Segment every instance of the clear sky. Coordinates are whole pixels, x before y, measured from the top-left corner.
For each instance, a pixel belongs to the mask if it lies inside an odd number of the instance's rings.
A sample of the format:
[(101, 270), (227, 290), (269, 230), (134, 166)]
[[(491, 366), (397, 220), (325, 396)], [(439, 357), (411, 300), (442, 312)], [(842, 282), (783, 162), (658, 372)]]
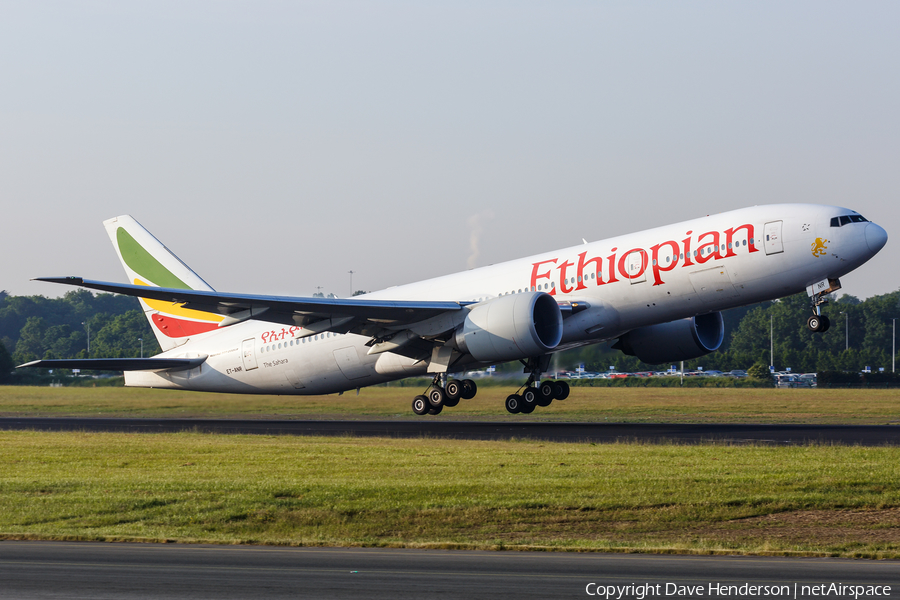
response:
[(28, 281), (29, 277), (69, 275), (122, 282), (125, 278), (100, 222), (118, 214), (132, 214), (213, 286), (222, 291), (306, 295), (321, 289), (346, 297), (351, 288), (373, 290), (739, 207), (780, 202), (829, 203), (852, 208), (885, 227), (892, 238), (877, 257), (843, 280), (844, 292), (863, 297), (898, 290), (897, 250), (900, 237), (900, 2), (396, 2), (40, 2), (2, 1), (0, 11), (0, 286), (14, 294), (58, 295), (64, 288)]

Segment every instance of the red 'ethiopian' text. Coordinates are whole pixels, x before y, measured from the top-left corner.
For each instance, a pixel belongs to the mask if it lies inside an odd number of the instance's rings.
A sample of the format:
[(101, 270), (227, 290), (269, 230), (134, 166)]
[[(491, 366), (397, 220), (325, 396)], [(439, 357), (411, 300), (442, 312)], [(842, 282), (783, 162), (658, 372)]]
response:
[(565, 293), (586, 289), (587, 283), (596, 281), (597, 286), (624, 280), (632, 280), (644, 277), (649, 269), (654, 286), (664, 284), (663, 275), (679, 266), (688, 267), (735, 256), (737, 248), (746, 248), (748, 253), (757, 252), (753, 224), (744, 224), (727, 229), (723, 232), (711, 231), (700, 234), (694, 239), (692, 230), (687, 231), (685, 239), (664, 241), (648, 248), (632, 248), (620, 254), (618, 247), (612, 247), (608, 256), (589, 256), (587, 251), (581, 253), (575, 258), (561, 262), (556, 258), (533, 263), (530, 284), (532, 290), (546, 289), (545, 284), (559, 284), (550, 286), (548, 293), (554, 296), (558, 289)]

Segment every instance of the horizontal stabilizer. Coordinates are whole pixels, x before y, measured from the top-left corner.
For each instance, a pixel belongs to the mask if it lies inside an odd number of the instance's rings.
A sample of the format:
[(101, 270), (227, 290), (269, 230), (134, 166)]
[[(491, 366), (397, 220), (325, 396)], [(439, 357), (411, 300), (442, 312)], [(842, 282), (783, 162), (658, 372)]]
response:
[(185, 370), (197, 367), (203, 363), (207, 357), (203, 356), (195, 358), (122, 358), (78, 359), (54, 359), (38, 360), (20, 365), (16, 368), (38, 368), (125, 371), (176, 371)]

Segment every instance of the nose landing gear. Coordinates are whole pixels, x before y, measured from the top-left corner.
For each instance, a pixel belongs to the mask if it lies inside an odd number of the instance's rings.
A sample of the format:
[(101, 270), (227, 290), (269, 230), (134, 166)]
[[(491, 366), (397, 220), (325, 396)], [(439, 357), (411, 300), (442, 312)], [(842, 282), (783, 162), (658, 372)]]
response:
[(828, 303), (828, 299), (827, 295), (840, 289), (841, 285), (839, 279), (826, 279), (807, 287), (807, 292), (811, 299), (813, 315), (808, 318), (807, 325), (812, 332), (819, 333), (823, 333), (829, 330), (830, 326), (830, 319), (826, 316), (822, 314), (822, 306)]

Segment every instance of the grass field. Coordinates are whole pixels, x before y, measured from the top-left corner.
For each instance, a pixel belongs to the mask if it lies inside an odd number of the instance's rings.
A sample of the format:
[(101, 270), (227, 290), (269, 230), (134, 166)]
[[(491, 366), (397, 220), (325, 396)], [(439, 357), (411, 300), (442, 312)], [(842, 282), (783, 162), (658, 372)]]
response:
[[(425, 418), (446, 420), (473, 419), (567, 421), (694, 423), (726, 422), (731, 423), (791, 423), (900, 424), (900, 390), (882, 390), (719, 388), (572, 388), (570, 398), (528, 415), (509, 415), (503, 407), (503, 400), (514, 388), (485, 386), (480, 389), (477, 397), (439, 415)], [(358, 397), (353, 391), (340, 396), (254, 396), (123, 388), (61, 388), (0, 386), (0, 416), (100, 416), (323, 419), (416, 419), (410, 407), (413, 395), (421, 392), (415, 388), (377, 387), (363, 389)]]
[[(900, 449), (829, 446), (783, 447), (709, 445), (571, 444), (512, 441), (487, 442), (434, 439), (310, 438), (223, 435), (0, 432), (0, 537), (13, 538), (237, 542), (320, 545), (385, 545), (457, 548), (525, 548), (667, 552), (739, 552), (900, 558)], [(900, 390), (832, 390), (609, 388), (573, 388), (570, 398), (529, 415), (508, 415), (501, 405), (510, 388), (484, 387), (476, 398), (431, 419), (663, 422), (900, 423)], [(358, 395), (308, 397), (246, 396), (143, 389), (0, 387), (0, 415), (349, 419), (412, 419), (409, 403), (416, 388), (367, 388)]]
[(229, 435), (0, 432), (0, 538), (125, 540), (134, 539), (320, 545), (394, 545), (442, 547), (779, 553), (820, 553), (843, 556), (900, 557), (900, 449), (811, 446), (793, 448), (616, 444), (609, 445), (463, 441), (431, 439), (311, 438)]

